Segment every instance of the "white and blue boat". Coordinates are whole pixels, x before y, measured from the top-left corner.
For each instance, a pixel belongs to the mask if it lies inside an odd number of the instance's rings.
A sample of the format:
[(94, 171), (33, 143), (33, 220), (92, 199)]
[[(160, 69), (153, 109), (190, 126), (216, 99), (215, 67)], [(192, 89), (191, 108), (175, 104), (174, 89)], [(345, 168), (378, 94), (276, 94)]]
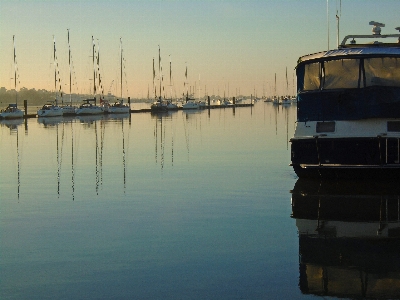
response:
[(199, 109), (199, 103), (193, 98), (189, 97), (188, 93), (186, 96), (185, 102), (182, 106), (183, 111), (184, 110), (193, 109)]
[(168, 105), (166, 101), (164, 101), (160, 96), (156, 101), (152, 103), (151, 108), (151, 112), (164, 112), (168, 111)]
[[(377, 178), (389, 180), (398, 180), (400, 173), (400, 34), (381, 35), (382, 23), (372, 21), (368, 24), (373, 25), (372, 35), (350, 35), (345, 37), (337, 49), (308, 55), (300, 57), (296, 68), (297, 82), (297, 122), (295, 132), (291, 142), (291, 165), (299, 177), (324, 178)], [(400, 26), (395, 29), (400, 31)]]
[[(95, 115), (104, 114), (104, 108), (96, 105), (96, 98), (92, 98), (94, 99), (87, 99), (83, 100), (83, 104), (80, 105), (76, 110), (76, 115)], [(94, 104), (91, 103), (93, 102)]]

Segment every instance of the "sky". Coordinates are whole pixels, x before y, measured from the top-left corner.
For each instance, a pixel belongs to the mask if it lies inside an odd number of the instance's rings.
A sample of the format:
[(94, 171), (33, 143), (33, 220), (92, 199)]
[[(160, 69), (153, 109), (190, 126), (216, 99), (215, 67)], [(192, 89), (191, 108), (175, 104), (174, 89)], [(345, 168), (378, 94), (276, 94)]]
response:
[[(53, 44), (55, 40), (58, 69), (62, 92), (93, 94), (93, 86), (92, 35), (100, 58), (98, 70), (101, 76), (103, 92), (121, 96), (121, 82), (123, 97), (140, 98), (154, 97), (153, 80), (153, 58), (155, 62), (156, 77), (154, 83), (159, 94), (159, 48), (161, 56), (163, 94), (168, 97), (179, 97), (188, 88), (198, 96), (211, 95), (232, 96), (253, 94), (259, 96), (278, 94), (294, 94), (295, 63), (301, 55), (337, 48), (337, 28), (336, 13), (340, 16), (340, 41), (348, 34), (370, 34), (372, 26), (368, 24), (371, 20), (385, 23), (382, 34), (397, 33), (394, 28), (400, 26), (400, 1), (396, 0), (246, 0), (216, 0), (212, 1), (174, 0), (92, 0), (53, 0), (0, 0), (0, 87), (14, 89), (13, 35), (15, 35), (15, 46), (18, 75), (17, 90), (21, 88), (55, 90)], [(124, 59), (122, 81), (120, 74), (120, 39)], [(68, 79), (72, 73), (72, 85)], [(68, 48), (71, 50), (71, 65)], [(184, 75), (187, 67), (187, 80)], [(70, 43), (67, 38), (69, 29)]]

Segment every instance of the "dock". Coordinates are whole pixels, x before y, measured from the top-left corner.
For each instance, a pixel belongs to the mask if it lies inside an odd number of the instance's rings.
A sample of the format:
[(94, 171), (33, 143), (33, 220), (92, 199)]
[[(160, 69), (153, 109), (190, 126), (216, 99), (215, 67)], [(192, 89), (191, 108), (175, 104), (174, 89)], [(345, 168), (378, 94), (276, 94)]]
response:
[[(197, 109), (199, 110), (220, 109), (227, 109), (241, 107), (250, 107), (254, 106), (254, 103), (235, 103), (231, 105), (206, 105), (199, 108)], [(37, 118), (37, 114), (28, 114), (27, 111), (27, 100), (24, 100), (24, 106), (25, 110), (24, 119), (35, 118)], [(130, 110), (130, 114), (143, 113), (150, 113), (152, 112), (150, 108), (145, 108), (147, 109), (132, 109)], [(179, 109), (171, 110), (171, 112), (176, 111), (183, 110), (182, 106), (177, 108)], [(130, 106), (130, 101), (128, 98), (128, 102)], [(105, 113), (103, 114), (107, 114), (109, 113)]]

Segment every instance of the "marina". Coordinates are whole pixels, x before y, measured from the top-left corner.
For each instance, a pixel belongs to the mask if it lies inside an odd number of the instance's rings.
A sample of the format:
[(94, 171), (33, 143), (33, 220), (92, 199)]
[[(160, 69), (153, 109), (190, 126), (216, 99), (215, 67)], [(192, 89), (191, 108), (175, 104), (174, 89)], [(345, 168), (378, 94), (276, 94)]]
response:
[(243, 299), (400, 299), (400, 28), (398, 23), (398, 3), (381, 1), (230, 1), (59, 1), (4, 1), (0, 10), (0, 181), (0, 299), (16, 300), (77, 299), (93, 300), (106, 299), (220, 300)]
[[(150, 107), (150, 104), (144, 103), (136, 103), (137, 107), (131, 108), (131, 103), (129, 98), (128, 100), (128, 104), (124, 107), (122, 113), (126, 114), (126, 113), (130, 114), (141, 113), (148, 113), (153, 111)], [(195, 110), (214, 109), (230, 108), (243, 107), (249, 107), (254, 106), (254, 102), (251, 100), (246, 102), (228, 106), (212, 104), (209, 105), (199, 106)], [(28, 105), (28, 101), (24, 99), (24, 109), (21, 113), (17, 118), (36, 118), (39, 116), (35, 113), (32, 113), (32, 109)], [(118, 103), (109, 105), (112, 107), (115, 105), (116, 111), (96, 110), (95, 114), (120, 114), (117, 108), (121, 105), (119, 101)], [(182, 106), (178, 106), (171, 111), (183, 110)], [(78, 115), (81, 113), (67, 113), (68, 116), (74, 115)], [(87, 104), (90, 108), (90, 103), (93, 100), (86, 100)], [(126, 110), (126, 106), (128, 106), (130, 110)], [(62, 116), (62, 114), (58, 114), (55, 116)], [(94, 114), (92, 113), (82, 113), (85, 114)], [(167, 109), (161, 111), (169, 111)], [(133, 103), (132, 106), (136, 106)]]

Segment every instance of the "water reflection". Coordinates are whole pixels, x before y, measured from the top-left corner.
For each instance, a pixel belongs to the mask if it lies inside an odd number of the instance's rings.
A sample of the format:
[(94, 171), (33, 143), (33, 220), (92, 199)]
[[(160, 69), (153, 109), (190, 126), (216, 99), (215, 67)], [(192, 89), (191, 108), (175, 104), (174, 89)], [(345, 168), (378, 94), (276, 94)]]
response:
[(9, 130), (16, 129), (20, 124), (21, 126), (24, 122), (24, 119), (20, 118), (18, 119), (0, 119), (0, 124), (1, 126), (5, 126), (9, 128), (11, 129)]
[[(91, 171), (86, 175), (90, 176), (85, 178), (84, 183), (86, 185), (89, 178), (94, 176), (95, 188), (96, 195), (99, 195), (100, 190), (103, 185), (103, 158), (105, 155), (105, 146), (107, 138), (107, 129), (112, 130), (116, 129), (117, 131), (110, 135), (111, 130), (108, 138), (114, 141), (112, 146), (116, 152), (112, 154), (115, 160), (121, 159), (123, 172), (121, 182), (123, 182), (123, 191), (126, 192), (126, 173), (127, 169), (126, 162), (125, 128), (124, 125), (129, 119), (129, 125), (131, 125), (131, 118), (130, 114), (119, 114), (117, 115), (94, 115), (42, 118), (38, 118), (37, 122), (42, 125), (45, 129), (50, 130), (55, 133), (55, 139), (54, 143), (57, 163), (57, 197), (60, 198), (62, 189), (62, 177), (66, 176), (65, 168), (70, 169), (70, 188), (72, 200), (75, 200), (76, 180), (77, 169), (82, 171), (82, 166), (88, 163), (91, 167)], [(86, 148), (78, 147), (84, 143), (93, 143), (93, 146)], [(122, 139), (122, 147), (116, 146), (116, 143)], [(109, 126), (114, 123), (116, 126)]]
[(54, 126), (63, 122), (67, 119), (62, 116), (57, 116), (59, 117), (43, 117), (37, 118), (38, 123), (44, 125), (45, 128), (48, 127)]
[(17, 165), (17, 196), (18, 202), (20, 198), (21, 180), (21, 158), (20, 151), (21, 153), (20, 146), (20, 141), (18, 127), (19, 125), (23, 124), (23, 120), (20, 120), (14, 119), (12, 120), (1, 120), (0, 122), (1, 126), (5, 126), (9, 128), (10, 130), (10, 144), (13, 149), (12, 152), (14, 151), (14, 141), (15, 143), (15, 154)]
[(85, 124), (93, 124), (97, 121), (103, 120), (105, 119), (105, 115), (82, 115), (77, 117), (80, 123)]
[[(154, 157), (156, 165), (160, 161), (161, 170), (165, 169), (164, 168), (165, 160), (166, 140), (167, 132), (166, 133), (167, 128), (167, 124), (173, 124), (172, 119), (172, 115), (177, 113), (175, 111), (162, 111), (158, 112), (151, 112), (151, 119), (155, 120), (154, 127), (154, 131), (153, 133), (155, 146), (154, 151)], [(174, 130), (171, 129), (171, 162), (173, 166), (174, 142), (174, 133), (173, 135)]]
[(299, 180), (296, 183), (292, 192), (292, 218), (296, 219), (299, 237), (299, 245), (300, 273), (299, 286), (302, 293), (323, 296), (358, 298), (400, 298), (400, 187), (396, 184), (373, 182), (343, 182)]

